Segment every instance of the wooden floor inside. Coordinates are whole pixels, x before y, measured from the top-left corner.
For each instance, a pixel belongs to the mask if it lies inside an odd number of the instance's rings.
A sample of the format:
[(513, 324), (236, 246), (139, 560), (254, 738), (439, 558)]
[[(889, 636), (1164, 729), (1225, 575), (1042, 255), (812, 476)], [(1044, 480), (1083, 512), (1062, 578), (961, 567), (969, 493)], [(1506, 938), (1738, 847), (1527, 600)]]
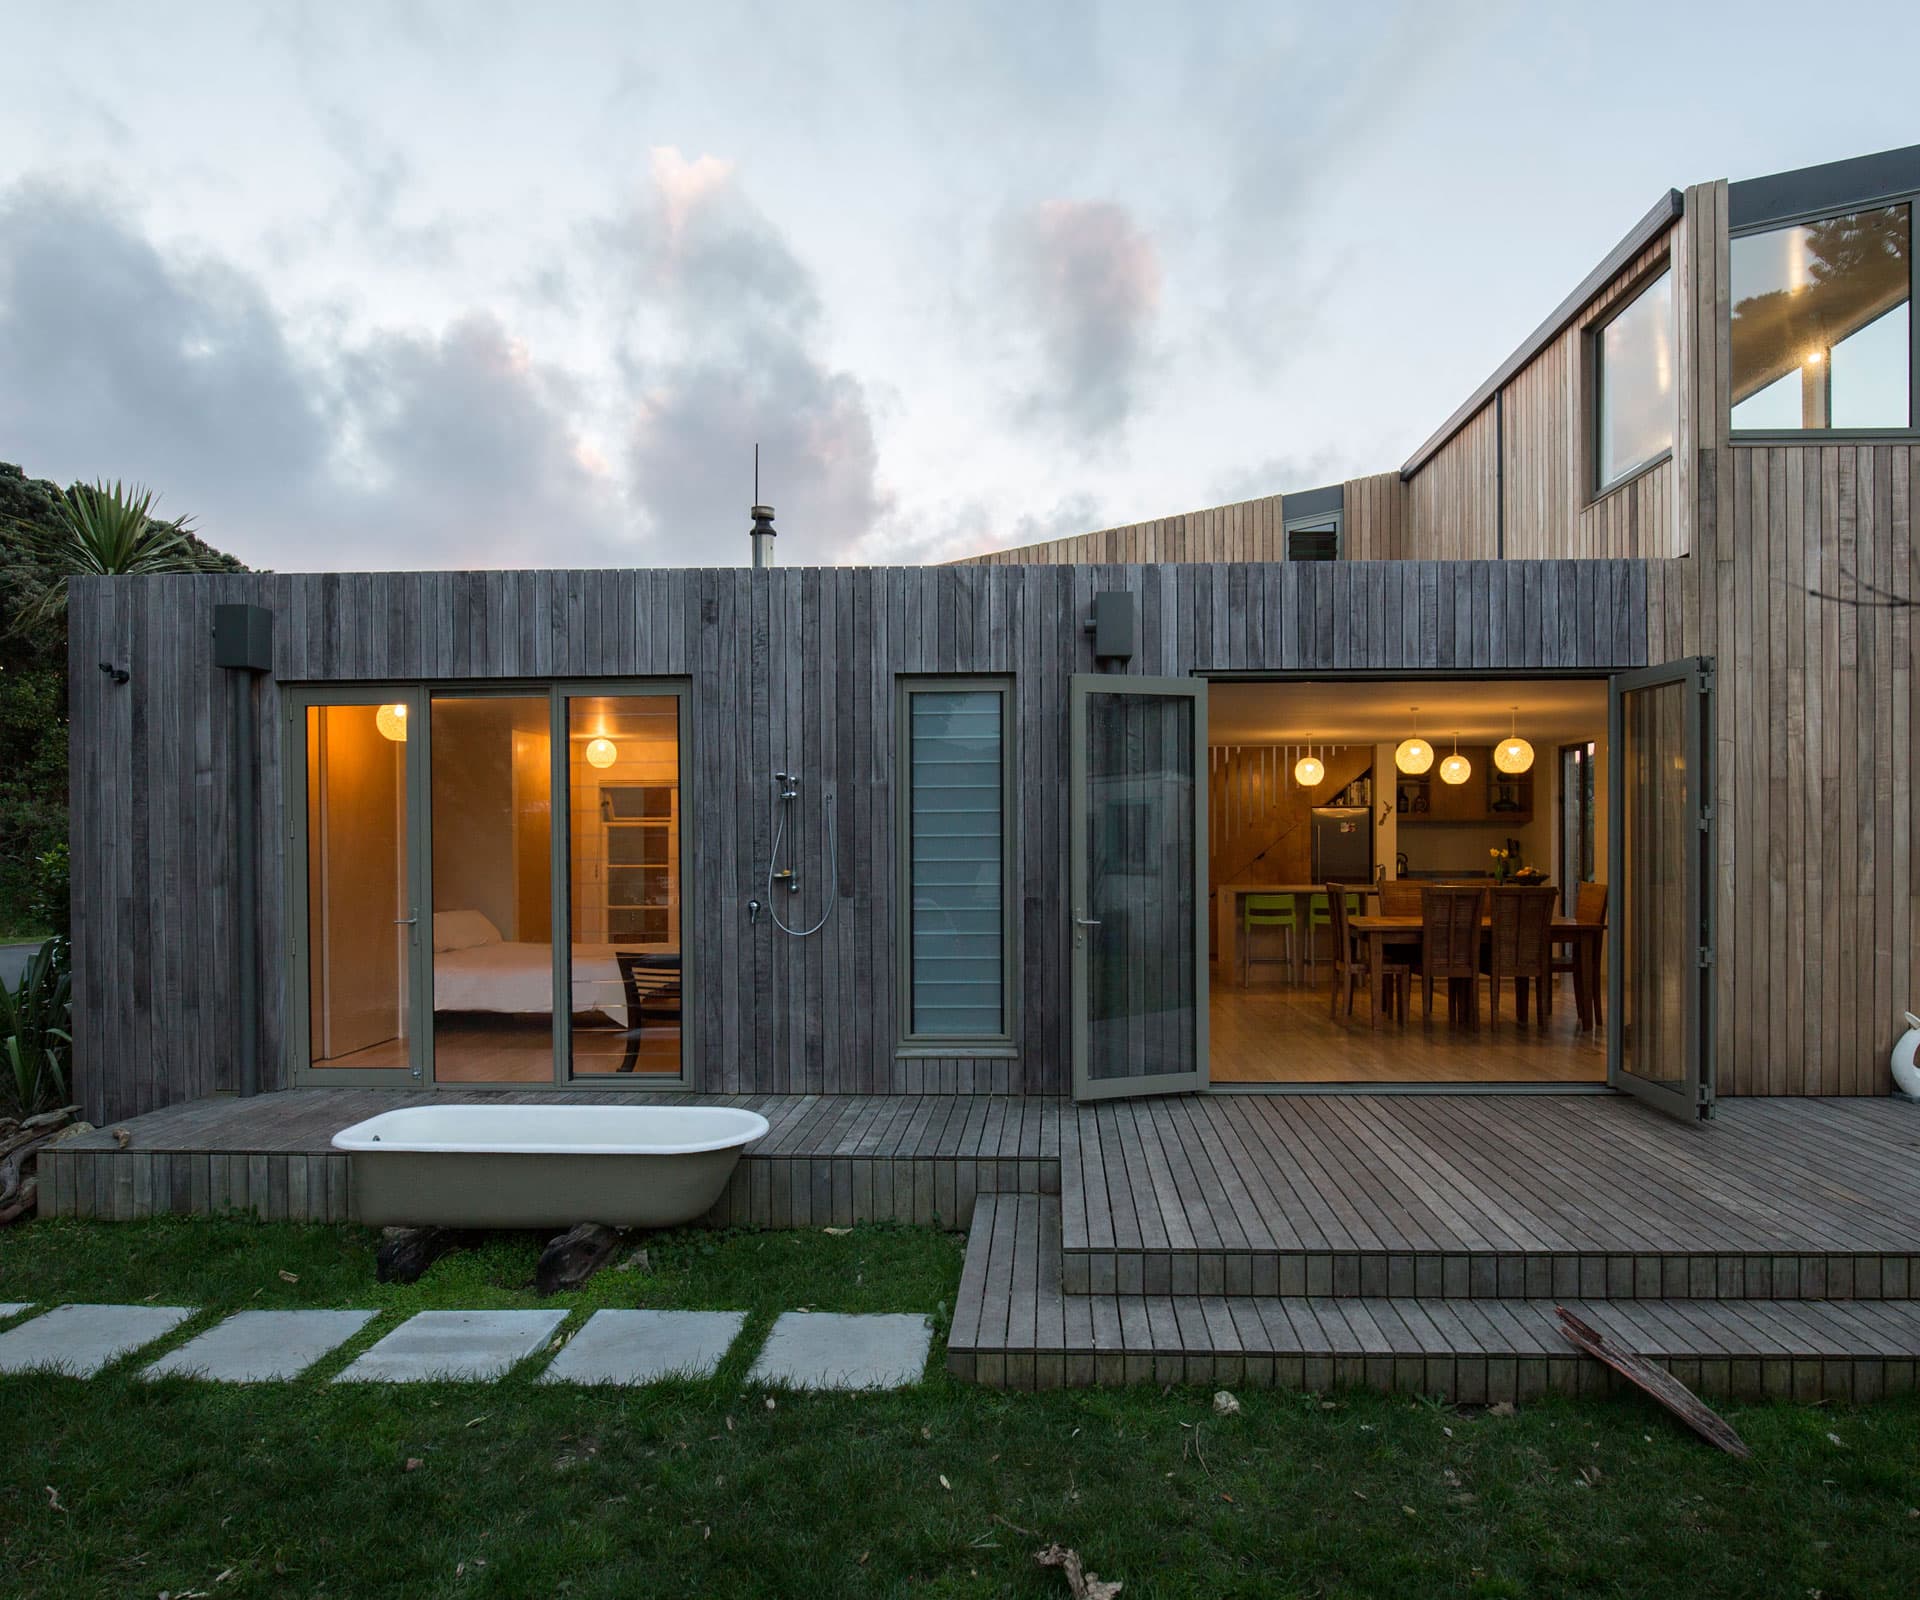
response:
[(1215, 973), (1210, 987), (1209, 1048), (1212, 1081), (1219, 1083), (1441, 1084), (1446, 1083), (1604, 1083), (1606, 1075), (1605, 1028), (1580, 1031), (1570, 983), (1560, 983), (1550, 1021), (1542, 1028), (1534, 1015), (1524, 1027), (1515, 1018), (1511, 986), (1504, 988), (1496, 1017), (1482, 983), (1480, 1025), (1473, 1029), (1449, 1025), (1444, 994), (1436, 990), (1433, 1017), (1427, 1019), (1418, 985), (1407, 1023), (1384, 1014), (1374, 1026), (1370, 998), (1364, 991), (1356, 995), (1353, 1015), (1330, 1016), (1331, 971), (1321, 962), (1318, 982), (1291, 983), (1280, 966), (1255, 966), (1250, 983), (1242, 987), (1234, 974)]
[[(553, 1033), (546, 1017), (471, 1013), (436, 1013), (434, 1031), (434, 1073), (440, 1083), (501, 1084), (553, 1082), (554, 1075)], [(618, 1074), (626, 1060), (627, 1044), (621, 1032), (582, 1018), (572, 1030), (573, 1069), (576, 1074)], [(677, 1075), (680, 1070), (680, 1028), (670, 1024), (648, 1026), (634, 1053), (633, 1074)], [(398, 1037), (314, 1064), (316, 1071), (408, 1070), (410, 1060), (410, 1041)]]

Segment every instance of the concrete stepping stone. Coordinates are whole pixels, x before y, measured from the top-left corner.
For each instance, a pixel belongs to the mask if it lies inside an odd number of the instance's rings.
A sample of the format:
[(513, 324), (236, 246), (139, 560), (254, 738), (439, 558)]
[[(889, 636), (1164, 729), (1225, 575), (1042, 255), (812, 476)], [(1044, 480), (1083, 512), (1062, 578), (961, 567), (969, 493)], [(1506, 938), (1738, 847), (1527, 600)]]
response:
[(61, 1305), (0, 1335), (0, 1372), (21, 1372), (50, 1367), (75, 1377), (91, 1376), (121, 1357), (164, 1336), (195, 1313), (189, 1308), (143, 1305)]
[(541, 1378), (542, 1383), (607, 1384), (634, 1385), (674, 1376), (701, 1377), (713, 1372), (745, 1323), (745, 1312), (641, 1310), (598, 1310), (556, 1356)]
[(778, 1317), (750, 1373), (748, 1380), (811, 1389), (885, 1389), (917, 1384), (922, 1379), (932, 1339), (931, 1327), (924, 1316), (905, 1314), (847, 1314), (788, 1312)]
[(145, 1377), (184, 1376), (226, 1382), (253, 1383), (293, 1378), (358, 1332), (377, 1314), (370, 1310), (255, 1310), (238, 1313), (165, 1355), (144, 1370)]
[(506, 1375), (516, 1364), (542, 1349), (567, 1316), (566, 1310), (427, 1311), (416, 1314), (356, 1358), (333, 1381), (413, 1382), (438, 1380), (461, 1381), (490, 1380)]

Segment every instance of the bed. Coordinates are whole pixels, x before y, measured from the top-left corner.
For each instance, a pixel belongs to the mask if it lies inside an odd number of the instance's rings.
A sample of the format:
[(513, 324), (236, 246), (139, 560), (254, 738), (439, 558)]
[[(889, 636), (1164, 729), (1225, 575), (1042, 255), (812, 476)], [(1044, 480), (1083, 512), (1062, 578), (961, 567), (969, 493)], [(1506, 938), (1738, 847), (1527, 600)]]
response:
[[(455, 911), (434, 913), (434, 1010), (548, 1015), (553, 1007), (552, 945), (504, 940), (491, 920), (478, 911)], [(653, 950), (641, 954), (608, 944), (574, 943), (572, 949), (572, 1011), (577, 1015), (600, 1014), (622, 1030), (637, 1024), (629, 1016), (635, 1000), (646, 1017), (654, 1014), (648, 1002), (671, 991), (677, 1012), (679, 961), (678, 952)]]

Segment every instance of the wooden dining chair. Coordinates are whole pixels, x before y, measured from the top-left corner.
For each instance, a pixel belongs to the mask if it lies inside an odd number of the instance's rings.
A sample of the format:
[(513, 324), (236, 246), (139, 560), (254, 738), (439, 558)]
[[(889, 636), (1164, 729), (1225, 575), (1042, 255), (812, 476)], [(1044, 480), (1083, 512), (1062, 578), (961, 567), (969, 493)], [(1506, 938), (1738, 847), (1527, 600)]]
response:
[(1422, 915), (1422, 886), (1417, 882), (1404, 879), (1386, 879), (1379, 886), (1381, 915), (1418, 917)]
[(1528, 1017), (1528, 987), (1531, 983), (1540, 1027), (1545, 1027), (1551, 1019), (1553, 963), (1552, 921), (1558, 891), (1549, 886), (1499, 886), (1491, 890), (1487, 965), (1491, 1021), (1498, 1028), (1501, 984), (1510, 979), (1514, 983), (1516, 1020), (1523, 1027)]
[[(1574, 921), (1584, 924), (1606, 927), (1608, 906), (1608, 889), (1605, 883), (1582, 881), (1576, 885)], [(1571, 940), (1556, 943), (1552, 972), (1556, 975), (1563, 973), (1573, 975), (1578, 983), (1577, 967), (1582, 955), (1582, 945)], [(1596, 1026), (1603, 1024), (1603, 990), (1596, 964), (1591, 1001), (1593, 1019)]]
[[(1348, 919), (1358, 911), (1362, 897), (1330, 885), (1327, 894), (1334, 949), (1334, 972), (1330, 995), (1330, 1018), (1337, 1016), (1343, 993), (1347, 1016), (1352, 1017), (1355, 987), (1365, 985), (1371, 993), (1371, 944), (1353, 934)], [(1389, 1008), (1404, 1025), (1410, 1001), (1411, 975), (1408, 963), (1389, 960), (1383, 964), (1383, 976)], [(1370, 1025), (1377, 1026), (1378, 1018), (1375, 1014)]]
[(1478, 1027), (1479, 953), (1485, 891), (1477, 888), (1425, 886), (1422, 892), (1422, 933), (1418, 974), (1424, 987), (1426, 1019), (1432, 1019), (1434, 982), (1444, 982), (1447, 991), (1450, 1023), (1457, 1024), (1464, 1018), (1468, 1026)]

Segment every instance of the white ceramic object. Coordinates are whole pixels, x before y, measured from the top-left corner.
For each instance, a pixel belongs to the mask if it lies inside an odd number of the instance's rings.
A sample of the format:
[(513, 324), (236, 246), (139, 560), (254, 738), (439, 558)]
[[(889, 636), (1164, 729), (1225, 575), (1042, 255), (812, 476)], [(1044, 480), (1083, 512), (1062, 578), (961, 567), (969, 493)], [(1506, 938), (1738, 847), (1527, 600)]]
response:
[(367, 1225), (426, 1224), (467, 1227), (536, 1228), (591, 1221), (613, 1226), (668, 1227), (700, 1217), (718, 1200), (745, 1146), (770, 1131), (765, 1117), (741, 1108), (689, 1105), (550, 1104), (456, 1104), (413, 1107), (386, 1112), (335, 1133), (331, 1144), (351, 1156), (353, 1216)]
[(1910, 1098), (1920, 1099), (1920, 1053), (1920, 1017), (1908, 1011), (1904, 1016), (1908, 1026), (1907, 1031), (1896, 1041), (1891, 1054), (1892, 1075), (1899, 1091)]

